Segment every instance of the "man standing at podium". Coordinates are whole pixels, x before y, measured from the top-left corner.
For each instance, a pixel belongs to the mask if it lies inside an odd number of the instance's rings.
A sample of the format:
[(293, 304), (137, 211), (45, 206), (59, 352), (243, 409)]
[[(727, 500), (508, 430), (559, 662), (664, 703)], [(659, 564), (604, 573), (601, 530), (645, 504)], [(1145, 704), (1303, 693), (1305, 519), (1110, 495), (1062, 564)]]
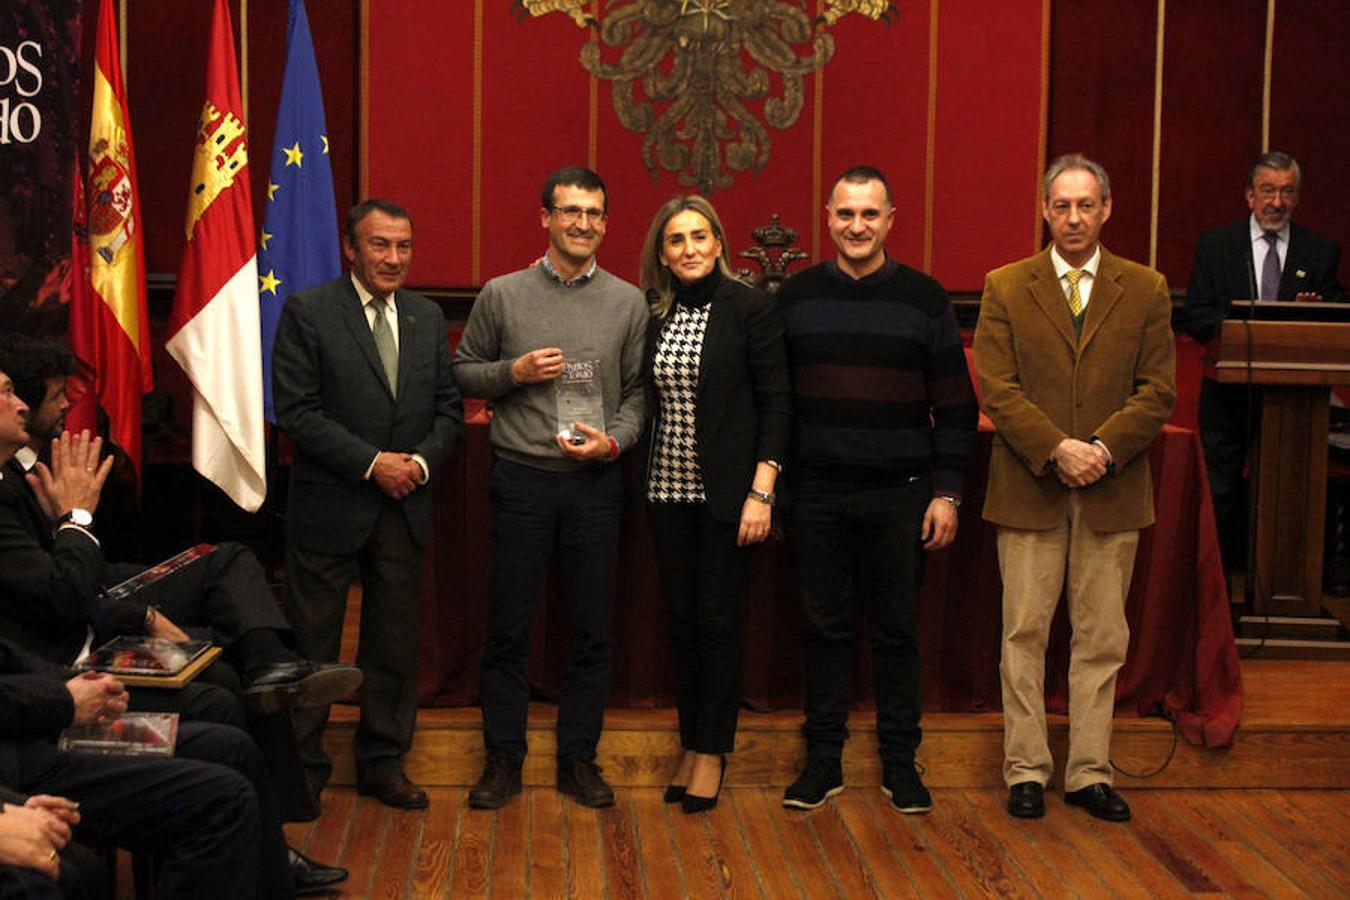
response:
[[(1249, 169), (1246, 196), (1251, 216), (1204, 233), (1197, 243), (1185, 305), (1186, 330), (1196, 341), (1205, 342), (1216, 336), (1233, 300), (1287, 301), (1344, 301), (1346, 295), (1337, 277), (1341, 250), (1336, 242), (1290, 222), (1299, 200), (1301, 174), (1297, 161), (1284, 152), (1264, 152)], [(1222, 384), (1206, 379), (1201, 384), (1199, 422), (1225, 569), (1231, 572), (1246, 565), (1247, 501), (1243, 469), (1248, 444), (1249, 390), (1244, 384)]]
[(1125, 660), (1129, 641), (1125, 607), (1140, 530), (1155, 521), (1148, 449), (1171, 412), (1175, 391), (1171, 303), (1164, 278), (1154, 270), (1110, 254), (1099, 244), (1100, 233), (1112, 210), (1109, 177), (1100, 165), (1078, 154), (1056, 158), (1044, 177), (1042, 212), (1053, 238), (1050, 249), (988, 273), (973, 349), (986, 409), (996, 427), (983, 518), (995, 524), (1003, 592), (1002, 693), (1005, 726), (1003, 775), (1009, 787), (1008, 812), (1030, 819), (1044, 815), (1043, 789), (1053, 772), (1044, 712), (1045, 653), (1052, 620), (1067, 578), (1068, 613), (1073, 631), (1069, 673), (1069, 753), (1064, 776), (1065, 801), (1110, 822), (1130, 819), (1129, 806), (1112, 787), (1110, 748), (1117, 671)]

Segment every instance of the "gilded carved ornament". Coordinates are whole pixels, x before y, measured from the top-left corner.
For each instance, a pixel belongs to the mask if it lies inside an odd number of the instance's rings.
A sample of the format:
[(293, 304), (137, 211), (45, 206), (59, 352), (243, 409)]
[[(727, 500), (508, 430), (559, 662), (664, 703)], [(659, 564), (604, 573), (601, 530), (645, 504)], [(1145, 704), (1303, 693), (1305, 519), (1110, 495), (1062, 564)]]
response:
[[(813, 20), (806, 11), (809, 0), (608, 0), (602, 13), (596, 0), (513, 0), (513, 9), (535, 16), (561, 12), (594, 35), (580, 50), (580, 62), (593, 76), (613, 82), (613, 107), (622, 126), (645, 137), (642, 148), (643, 162), (654, 178), (663, 170), (676, 173), (678, 182), (706, 194), (733, 184), (732, 172), (760, 171), (771, 154), (768, 126), (782, 131), (796, 122), (804, 102), (803, 76), (823, 68), (834, 55), (834, 40), (827, 30), (850, 13), (888, 22), (899, 14), (891, 0), (822, 0), (819, 15)], [(606, 60), (602, 47), (622, 49), (617, 60)], [(748, 105), (761, 102), (763, 123)]]

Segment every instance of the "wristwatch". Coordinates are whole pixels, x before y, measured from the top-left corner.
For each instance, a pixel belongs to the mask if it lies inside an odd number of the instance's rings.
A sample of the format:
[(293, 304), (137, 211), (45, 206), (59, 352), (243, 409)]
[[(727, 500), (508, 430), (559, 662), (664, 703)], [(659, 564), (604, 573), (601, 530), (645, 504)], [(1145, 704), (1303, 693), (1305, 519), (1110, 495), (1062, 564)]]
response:
[(775, 502), (775, 494), (772, 492), (766, 492), (757, 490), (752, 487), (748, 492), (748, 498), (768, 505), (772, 507)]
[(93, 521), (93, 517), (91, 512), (85, 509), (76, 507), (61, 515), (57, 521), (57, 527), (68, 523), (87, 528), (91, 526)]
[(940, 499), (948, 502), (952, 504), (954, 508), (959, 509), (962, 503), (961, 497), (945, 494), (935, 495), (935, 499)]

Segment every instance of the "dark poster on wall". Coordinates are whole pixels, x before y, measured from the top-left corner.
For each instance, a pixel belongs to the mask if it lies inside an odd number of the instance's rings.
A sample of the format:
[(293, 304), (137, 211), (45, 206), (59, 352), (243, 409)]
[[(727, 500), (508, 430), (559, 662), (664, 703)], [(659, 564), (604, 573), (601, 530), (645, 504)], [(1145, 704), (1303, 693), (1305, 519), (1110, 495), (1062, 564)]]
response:
[(0, 10), (0, 331), (18, 330), (45, 335), (64, 334), (70, 277), (72, 234), (72, 193), (76, 168), (81, 27), (81, 0), (8, 0)]

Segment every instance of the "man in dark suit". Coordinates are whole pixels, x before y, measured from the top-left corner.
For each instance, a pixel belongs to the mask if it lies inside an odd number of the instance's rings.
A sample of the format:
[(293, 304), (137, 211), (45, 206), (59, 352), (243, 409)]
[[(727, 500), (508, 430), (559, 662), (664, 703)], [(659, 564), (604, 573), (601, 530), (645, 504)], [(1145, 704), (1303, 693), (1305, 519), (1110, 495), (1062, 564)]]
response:
[[(1249, 169), (1246, 196), (1251, 216), (1204, 233), (1197, 243), (1185, 306), (1185, 328), (1196, 341), (1206, 342), (1217, 335), (1233, 300), (1288, 301), (1343, 301), (1347, 298), (1338, 278), (1340, 251), (1338, 243), (1291, 222), (1291, 216), (1299, 201), (1301, 175), (1298, 163), (1285, 152), (1263, 153)], [(1250, 412), (1249, 389), (1242, 384), (1221, 384), (1205, 379), (1200, 388), (1199, 421), (1225, 568), (1232, 571), (1245, 565), (1247, 536), (1247, 498), (1243, 470), (1247, 449)]]
[[(287, 517), (287, 566), (292, 618), (302, 650), (309, 659), (334, 660), (338, 656), (348, 588), (358, 572), (364, 585), (358, 662), (365, 676), (355, 748), (359, 791), (398, 808), (425, 808), (428, 795), (405, 777), (401, 758), (410, 749), (416, 719), (421, 563), (433, 520), (429, 482), (463, 433), (462, 404), (452, 372), (444, 318), (437, 304), (402, 288), (412, 259), (412, 223), (406, 210), (385, 200), (365, 200), (347, 216), (343, 247), (351, 274), (288, 298), (278, 327), (273, 356), (274, 397), (278, 423), (294, 447)], [(328, 710), (320, 709), (295, 716), (313, 790), (322, 789), (332, 765), (319, 743)]]
[(1114, 790), (1110, 751), (1117, 672), (1125, 660), (1130, 639), (1125, 607), (1140, 530), (1154, 521), (1153, 490), (1147, 450), (1169, 416), (1175, 396), (1174, 345), (1168, 289), (1160, 273), (1109, 253), (1100, 245), (1100, 233), (1112, 210), (1109, 177), (1100, 165), (1076, 153), (1055, 159), (1044, 176), (1042, 210), (1053, 240), (1048, 249), (988, 273), (974, 339), (974, 353), (986, 410), (998, 430), (991, 451), (983, 519), (996, 525), (1001, 579), (1003, 634), (1000, 669), (1005, 730), (1003, 775), (1009, 790), (1007, 809), (1012, 816), (1032, 818), (1044, 815), (1043, 790), (1055, 767), (1045, 733), (1044, 672), (1049, 629), (1062, 594), (1066, 595), (1072, 631), (1069, 677), (1070, 748), (1064, 770), (1065, 801), (1109, 822), (1130, 819), (1129, 804)]

